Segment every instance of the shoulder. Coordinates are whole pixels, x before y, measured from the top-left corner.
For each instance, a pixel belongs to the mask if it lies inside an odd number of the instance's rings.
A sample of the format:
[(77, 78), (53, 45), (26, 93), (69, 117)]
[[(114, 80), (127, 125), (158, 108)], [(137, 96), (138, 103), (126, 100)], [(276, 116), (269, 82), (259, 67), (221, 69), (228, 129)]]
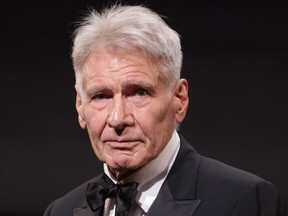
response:
[[(185, 169), (187, 171), (193, 167), (198, 171), (193, 175), (197, 174), (197, 183), (201, 185), (202, 184), (209, 188), (211, 187), (218, 186), (218, 187), (222, 186), (234, 188), (241, 188), (246, 186), (250, 184), (265, 184), (272, 185), (271, 183), (258, 176), (254, 174), (235, 167), (229, 165), (222, 162), (221, 161), (203, 156), (197, 153), (190, 143), (186, 141), (182, 136), (181, 138), (182, 148), (179, 152), (179, 160), (181, 164), (186, 163), (187, 165)], [(218, 188), (216, 187), (215, 190)]]
[(200, 159), (198, 177), (199, 190), (204, 193), (208, 188), (210, 192), (214, 192), (225, 196), (226, 193), (229, 200), (234, 194), (237, 198), (244, 194), (249, 195), (249, 191), (252, 194), (261, 196), (266, 194), (272, 196), (276, 196), (278, 192), (276, 187), (270, 182), (252, 173), (243, 170), (238, 168), (233, 167), (217, 160), (201, 156), (200, 155)]
[(254, 182), (257, 183), (257, 182), (262, 183), (267, 181), (260, 177), (256, 175), (238, 168), (231, 166), (217, 160), (210, 158), (202, 156), (200, 156), (199, 171), (199, 177), (206, 180), (207, 181), (213, 181), (216, 185), (217, 183), (226, 184), (230, 182), (233, 184), (241, 186), (241, 185), (246, 186), (244, 185), (250, 184)]
[(268, 215), (283, 215), (276, 212), (280, 212), (281, 202), (278, 190), (272, 183), (254, 174), (238, 168), (229, 165), (217, 160), (200, 155), (192, 147), (183, 137), (182, 140), (182, 149), (179, 153), (177, 168), (175, 172), (179, 172), (180, 169), (183, 174), (178, 182), (185, 178), (190, 179), (190, 184), (194, 185), (196, 196), (197, 199), (201, 200), (201, 204), (199, 207), (199, 212), (203, 213), (203, 215), (228, 215), (256, 215), (252, 212), (258, 212), (259, 208), (264, 213)]
[(59, 198), (53, 201), (46, 209), (44, 215), (45, 216), (53, 215), (54, 216), (68, 216), (73, 215), (73, 210), (76, 208), (80, 208), (84, 203), (85, 205), (85, 194), (87, 187), (90, 182), (96, 181), (99, 177), (98, 175), (97, 177), (93, 178), (77, 187), (62, 197)]
[[(259, 207), (260, 208), (269, 215), (277, 215), (280, 210), (279, 201), (280, 197), (277, 188), (270, 182), (258, 176), (248, 172), (228, 165), (222, 162), (206, 157), (200, 156), (197, 193), (199, 198), (203, 201), (203, 207), (208, 206), (216, 212), (220, 211), (223, 214), (222, 210), (225, 209), (225, 211), (232, 212), (236, 215), (253, 215), (252, 212), (257, 212)], [(219, 210), (219, 206), (226, 207)]]

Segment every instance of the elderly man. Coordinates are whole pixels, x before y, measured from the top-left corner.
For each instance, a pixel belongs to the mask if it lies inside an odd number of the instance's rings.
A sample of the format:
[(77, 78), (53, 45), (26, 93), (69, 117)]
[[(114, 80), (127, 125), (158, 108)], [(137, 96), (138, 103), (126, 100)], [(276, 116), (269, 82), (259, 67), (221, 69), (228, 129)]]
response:
[(153, 216), (165, 215), (174, 216), (226, 216), (230, 215), (237, 216), (274, 216), (281, 215), (277, 190), (272, 184), (254, 175), (229, 166), (217, 161), (200, 156), (185, 139), (177, 133), (177, 126), (184, 120), (188, 105), (188, 82), (180, 77), (182, 55), (179, 35), (166, 24), (160, 16), (143, 6), (127, 6), (115, 5), (100, 12), (92, 11), (83, 21), (75, 32), (74, 44), (72, 57), (76, 76), (76, 89), (77, 93), (76, 104), (80, 126), (87, 130), (95, 153), (104, 166), (104, 173), (78, 187), (66, 195), (52, 202), (45, 212), (44, 216), (118, 215), (140, 216), (144, 215)]

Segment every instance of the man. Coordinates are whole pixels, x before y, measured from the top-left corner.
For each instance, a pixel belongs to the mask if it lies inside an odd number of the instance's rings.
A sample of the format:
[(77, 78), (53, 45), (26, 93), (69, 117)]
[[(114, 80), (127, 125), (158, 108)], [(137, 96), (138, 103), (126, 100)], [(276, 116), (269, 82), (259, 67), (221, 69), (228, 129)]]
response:
[(229, 216), (273, 216), (284, 215), (280, 210), (280, 202), (277, 190), (272, 184), (254, 175), (229, 166), (217, 161), (200, 156), (184, 138), (179, 135), (176, 129), (185, 117), (188, 105), (188, 82), (180, 77), (182, 55), (179, 35), (164, 22), (159, 15), (142, 6), (127, 6), (115, 5), (99, 13), (93, 10), (76, 30), (72, 57), (76, 76), (76, 89), (77, 93), (76, 104), (80, 125), (83, 129), (87, 129), (95, 154), (104, 165), (104, 173), (87, 182), (50, 204), (43, 215), (58, 216), (121, 215), (138, 216), (142, 215), (155, 216), (163, 215), (176, 216)]

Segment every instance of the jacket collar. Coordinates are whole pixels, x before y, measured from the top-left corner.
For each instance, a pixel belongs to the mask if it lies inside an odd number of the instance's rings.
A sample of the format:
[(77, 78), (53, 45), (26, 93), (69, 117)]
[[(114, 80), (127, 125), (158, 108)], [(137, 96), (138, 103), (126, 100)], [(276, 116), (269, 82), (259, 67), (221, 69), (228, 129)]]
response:
[[(197, 194), (197, 185), (198, 173), (200, 161), (200, 156), (188, 142), (180, 135), (181, 143), (179, 152), (171, 169), (167, 177), (167, 181), (172, 194), (175, 200), (188, 199), (195, 199)], [(182, 186), (185, 185), (185, 187)]]
[(147, 216), (167, 215), (171, 216), (188, 215), (193, 215), (193, 214), (202, 200), (196, 199), (197, 193), (197, 184), (198, 170), (200, 162), (200, 156), (193, 148), (184, 138), (180, 136), (181, 140), (181, 145), (179, 151), (175, 161), (168, 175), (166, 180), (161, 189), (156, 199), (148, 212)]

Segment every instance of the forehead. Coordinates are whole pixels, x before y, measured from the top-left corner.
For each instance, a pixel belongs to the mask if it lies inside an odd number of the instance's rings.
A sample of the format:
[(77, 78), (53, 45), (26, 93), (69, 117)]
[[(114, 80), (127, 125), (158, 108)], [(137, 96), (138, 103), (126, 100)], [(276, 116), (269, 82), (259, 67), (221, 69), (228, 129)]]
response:
[(124, 79), (127, 81), (135, 79), (146, 79), (157, 80), (160, 75), (160, 62), (144, 54), (143, 52), (135, 50), (133, 51), (127, 52), (115, 49), (102, 48), (98, 48), (97, 50), (89, 55), (84, 66), (83, 70), (84, 76), (84, 80), (83, 80), (86, 84), (90, 82), (99, 80), (103, 79), (118, 80)]

